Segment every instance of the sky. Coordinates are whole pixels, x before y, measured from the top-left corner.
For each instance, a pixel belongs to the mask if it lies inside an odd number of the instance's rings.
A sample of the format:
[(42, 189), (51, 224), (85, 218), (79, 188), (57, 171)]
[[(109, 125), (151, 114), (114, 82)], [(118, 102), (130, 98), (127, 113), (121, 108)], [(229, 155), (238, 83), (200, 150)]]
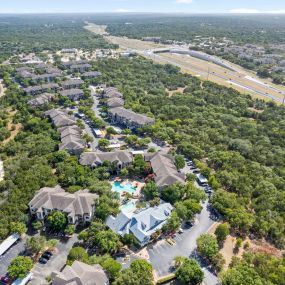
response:
[(118, 13), (137, 12), (182, 13), (285, 13), (285, 0), (201, 0), (0, 0), (0, 13), (79, 13), (114, 12)]

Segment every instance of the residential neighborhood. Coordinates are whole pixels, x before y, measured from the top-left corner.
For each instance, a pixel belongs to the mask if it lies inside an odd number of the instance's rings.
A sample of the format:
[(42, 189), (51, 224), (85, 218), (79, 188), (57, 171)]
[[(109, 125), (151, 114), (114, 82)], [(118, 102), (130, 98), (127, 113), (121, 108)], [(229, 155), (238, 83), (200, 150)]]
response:
[[(117, 13), (90, 13), (94, 4), (68, 2), (68, 7), (78, 6), (76, 13), (67, 13), (62, 1), (57, 1), (58, 9), (50, 3), (38, 1), (31, 7), (28, 0), (23, 4), (17, 0), (1, 5), (10, 14), (0, 13), (0, 281), (0, 285), (268, 285), (280, 285), (284, 283), (284, 251), (285, 245), (284, 210), (285, 176), (284, 121), (284, 72), (285, 18), (272, 8), (263, 14), (264, 8), (259, 6), (257, 15), (229, 12), (225, 15), (187, 15), (188, 7), (199, 10), (196, 1), (155, 1), (146, 9), (159, 9), (159, 14), (126, 12), (137, 6), (137, 1), (105, 1), (104, 5)], [(20, 9), (24, 13), (14, 15), (10, 10), (15, 1), (19, 3), (12, 10)], [(163, 14), (170, 7), (184, 13)], [(41, 14), (31, 13), (44, 6), (48, 7)], [(210, 6), (212, 12), (220, 6)], [(103, 5), (98, 0), (98, 9)]]

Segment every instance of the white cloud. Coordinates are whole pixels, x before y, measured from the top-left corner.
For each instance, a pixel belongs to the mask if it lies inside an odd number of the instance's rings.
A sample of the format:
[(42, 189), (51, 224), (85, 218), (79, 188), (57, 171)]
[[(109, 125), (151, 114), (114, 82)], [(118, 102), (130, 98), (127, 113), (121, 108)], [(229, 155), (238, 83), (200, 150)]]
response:
[(189, 4), (193, 2), (193, 0), (176, 0), (176, 3), (183, 4)]
[(262, 11), (264, 10), (251, 9), (242, 8), (238, 9), (233, 9), (229, 11), (229, 13), (233, 13), (248, 14), (263, 14), (261, 13), (268, 14), (284, 14), (285, 12), (285, 10), (268, 10)]

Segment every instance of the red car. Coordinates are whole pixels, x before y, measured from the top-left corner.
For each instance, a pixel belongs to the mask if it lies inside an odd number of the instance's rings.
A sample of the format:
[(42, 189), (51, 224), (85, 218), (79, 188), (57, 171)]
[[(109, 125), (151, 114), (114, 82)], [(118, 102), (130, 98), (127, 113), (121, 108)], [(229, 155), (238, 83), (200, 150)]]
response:
[(0, 279), (1, 282), (7, 284), (11, 284), (11, 280), (6, 276), (1, 276)]

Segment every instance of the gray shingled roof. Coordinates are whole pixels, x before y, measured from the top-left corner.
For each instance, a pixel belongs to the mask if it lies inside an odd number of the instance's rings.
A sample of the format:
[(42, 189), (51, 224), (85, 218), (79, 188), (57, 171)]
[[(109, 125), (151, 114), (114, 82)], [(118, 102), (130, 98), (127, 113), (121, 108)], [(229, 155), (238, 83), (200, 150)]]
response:
[(79, 79), (70, 79), (65, 81), (64, 81), (61, 83), (64, 88), (71, 86), (77, 85), (78, 86), (83, 84), (84, 82), (83, 80)]
[(72, 265), (70, 266), (67, 265), (62, 272), (53, 272), (52, 274), (53, 280), (52, 284), (55, 285), (68, 285), (66, 284), (73, 285), (104, 285), (109, 284), (107, 275), (106, 274), (100, 265), (96, 264), (97, 265), (89, 265), (79, 261), (74, 261)]
[(109, 98), (106, 103), (107, 103), (107, 105), (109, 108), (120, 107), (124, 106), (124, 100), (121, 98)]
[(40, 105), (46, 104), (52, 100), (54, 98), (54, 94), (48, 93), (44, 93), (36, 97), (35, 98), (28, 101), (28, 104), (32, 106), (42, 106)]
[(154, 173), (155, 173), (155, 181), (158, 187), (163, 187), (174, 184), (175, 183), (179, 183), (184, 184), (185, 182), (185, 176), (183, 173), (179, 173), (174, 163), (174, 160), (172, 156), (166, 154), (156, 153), (150, 160), (151, 165)]
[(115, 115), (123, 118), (126, 119), (126, 120), (140, 125), (151, 124), (155, 122), (155, 119), (153, 118), (148, 117), (145, 115), (140, 114), (136, 113), (129, 109), (126, 109), (122, 107), (117, 107), (109, 110), (110, 114), (111, 113), (114, 117)]
[(123, 98), (123, 95), (116, 89), (118, 88), (112, 87), (107, 87), (109, 88), (105, 88), (104, 91), (103, 97), (106, 98)]
[(95, 71), (88, 71), (90, 72), (86, 72), (82, 74), (82, 77), (97, 77), (102, 75), (101, 72)]
[(74, 88), (76, 89), (71, 89), (60, 91), (60, 95), (62, 96), (71, 97), (78, 95), (80, 96), (84, 95), (84, 92), (80, 89)]
[(97, 194), (89, 193), (88, 190), (82, 190), (78, 191), (73, 194), (65, 192), (59, 185), (53, 188), (45, 187), (39, 190), (34, 197), (29, 203), (29, 206), (35, 209), (39, 209), (36, 211), (41, 211), (42, 208), (49, 209), (56, 209), (64, 212), (69, 213), (73, 216), (78, 215), (88, 214), (92, 212), (92, 208), (95, 203), (95, 199), (99, 198)]
[(58, 89), (59, 87), (59, 85), (55, 83), (48, 83), (50, 84), (46, 84), (34, 86), (30, 86), (26, 88), (22, 89), (27, 93), (36, 92), (41, 92), (39, 91), (43, 92), (49, 89)]
[(128, 151), (118, 151), (114, 152), (107, 152), (103, 153), (99, 152), (88, 152), (82, 153), (79, 160), (80, 164), (85, 165), (91, 166), (94, 165), (99, 165), (106, 161), (114, 162), (117, 161), (120, 163), (131, 163), (133, 160), (132, 154)]

